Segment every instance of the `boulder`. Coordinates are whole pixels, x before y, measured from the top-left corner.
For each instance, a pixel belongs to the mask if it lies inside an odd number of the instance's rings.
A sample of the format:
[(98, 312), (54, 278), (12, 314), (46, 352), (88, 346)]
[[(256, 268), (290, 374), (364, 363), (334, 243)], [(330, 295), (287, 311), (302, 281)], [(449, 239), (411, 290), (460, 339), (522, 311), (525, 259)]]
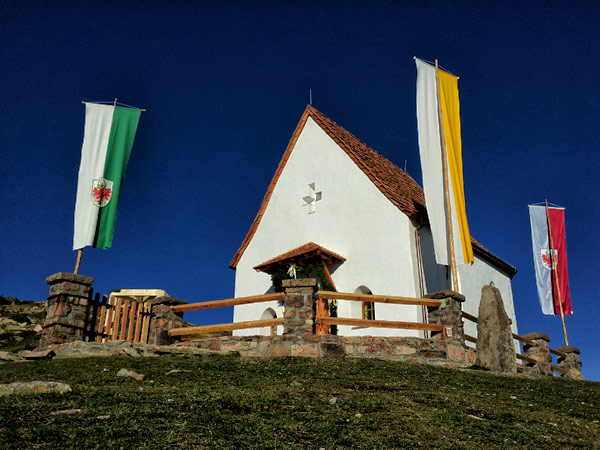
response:
[(482, 288), (482, 294), (479, 308), (477, 330), (477, 364), (493, 371), (515, 373), (517, 372), (515, 347), (511, 329), (511, 321), (505, 311), (500, 291), (492, 285), (487, 285)]
[(0, 397), (14, 395), (49, 394), (55, 393), (62, 394), (68, 393), (72, 391), (71, 387), (67, 384), (51, 381), (32, 381), (30, 382), (16, 382), (8, 384), (4, 384), (0, 385)]

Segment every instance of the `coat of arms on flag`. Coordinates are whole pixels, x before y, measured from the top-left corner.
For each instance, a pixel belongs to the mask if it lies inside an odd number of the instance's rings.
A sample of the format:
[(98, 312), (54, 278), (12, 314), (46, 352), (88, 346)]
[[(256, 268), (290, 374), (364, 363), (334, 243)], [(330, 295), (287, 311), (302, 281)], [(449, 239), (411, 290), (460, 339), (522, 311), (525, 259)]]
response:
[(110, 201), (112, 197), (112, 193), (113, 181), (103, 178), (94, 179), (92, 185), (92, 201), (95, 206), (102, 208), (106, 206)]
[(558, 250), (554, 249), (555, 250), (547, 249), (540, 249), (541, 260), (544, 267), (549, 270), (555, 270), (557, 266), (558, 260)]

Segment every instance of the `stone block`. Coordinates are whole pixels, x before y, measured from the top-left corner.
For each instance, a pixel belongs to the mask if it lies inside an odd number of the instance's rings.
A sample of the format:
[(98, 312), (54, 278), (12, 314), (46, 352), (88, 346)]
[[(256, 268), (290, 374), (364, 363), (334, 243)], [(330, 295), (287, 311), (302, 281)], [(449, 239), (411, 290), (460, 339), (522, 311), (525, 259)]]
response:
[(438, 350), (430, 350), (424, 349), (419, 351), (419, 355), (425, 358), (445, 358), (447, 357), (447, 353), (446, 351)]
[(467, 349), (465, 353), (466, 359), (466, 363), (471, 366), (475, 365), (476, 364), (477, 356), (476, 352), (474, 350), (470, 349), (468, 351)]
[(71, 319), (82, 322), (85, 321), (86, 317), (86, 316), (85, 312), (81, 311), (74, 311), (71, 315)]
[(362, 337), (358, 336), (342, 336), (341, 338), (341, 342), (345, 344), (361, 344), (362, 342)]
[(317, 287), (317, 280), (314, 278), (305, 278), (303, 279), (296, 279), (282, 280), (282, 288), (308, 287)]
[(168, 326), (168, 320), (164, 318), (156, 318), (152, 321), (151, 325), (153, 329), (154, 328), (164, 327)]
[(157, 304), (152, 307), (152, 313), (156, 315), (162, 315), (167, 314), (171, 311), (171, 307), (169, 305), (161, 304)]
[(304, 298), (305, 297), (300, 294), (286, 294), (284, 298), (284, 302), (286, 309), (291, 308), (299, 308), (304, 306)]
[(298, 312), (298, 318), (302, 319), (306, 319), (308, 318), (312, 319), (314, 316), (314, 312), (311, 310), (313, 309), (300, 309)]
[(267, 352), (270, 348), (272, 344), (272, 341), (270, 340), (261, 340), (258, 344), (258, 349), (262, 352)]
[(320, 342), (321, 340), (321, 335), (311, 334), (307, 334), (303, 336), (302, 335), (302, 339), (305, 341), (314, 342)]
[(512, 373), (516, 373), (516, 355), (512, 333), (508, 316), (505, 311), (502, 298), (499, 289), (491, 285), (485, 285), (481, 291), (481, 298), (479, 307), (477, 329), (477, 346), (478, 364), (493, 371)]
[(344, 346), (344, 351), (347, 356), (350, 355), (354, 355), (356, 354), (356, 350), (354, 345), (352, 344), (343, 344)]
[(239, 352), (258, 348), (257, 347), (257, 341), (251, 342), (238, 342), (234, 341), (232, 342), (222, 342), (220, 348), (220, 349), (224, 351)]
[(290, 351), (286, 344), (282, 343), (276, 343), (273, 347), (273, 348), (271, 352), (271, 356), (276, 357), (286, 357), (290, 356)]
[(465, 360), (465, 348), (459, 345), (448, 345), (448, 358), (453, 361), (459, 361), (461, 362)]
[(311, 325), (305, 325), (297, 328), (297, 332), (301, 334), (313, 334), (313, 326)]
[(292, 344), (291, 349), (291, 356), (304, 357), (318, 358), (320, 356), (319, 349), (317, 344), (311, 343), (307, 343), (303, 344)]
[(295, 319), (297, 316), (297, 312), (299, 311), (295, 308), (286, 308), (286, 309), (283, 316), (286, 319)]
[(66, 317), (67, 317), (71, 310), (71, 309), (70, 305), (66, 302), (61, 302), (56, 304), (53, 312), (53, 316)]
[(581, 354), (580, 349), (569, 345), (566, 345), (555, 349), (559, 352), (567, 354), (570, 353), (574, 353), (578, 355), (580, 355)]
[(321, 352), (323, 356), (328, 357), (341, 357), (345, 355), (344, 348), (342, 344), (327, 343), (321, 343)]
[(65, 272), (60, 272), (47, 277), (46, 282), (49, 285), (53, 285), (60, 282), (64, 281), (68, 281), (87, 286), (92, 286), (94, 279), (91, 277), (83, 276), (83, 275)]
[(439, 299), (450, 298), (456, 301), (461, 303), (465, 301), (465, 296), (457, 292), (450, 290), (442, 290), (429, 294), (425, 295), (425, 298), (432, 299)]
[(541, 333), (536, 332), (532, 332), (521, 336), (522, 337), (531, 340), (544, 340), (545, 342), (549, 342), (552, 340), (551, 339), (548, 335)]
[(381, 349), (371, 345), (363, 345), (357, 347), (357, 353), (367, 355), (377, 355), (381, 354)]
[(407, 338), (405, 337), (388, 337), (387, 340), (389, 344), (396, 345), (404, 344), (407, 342)]
[(398, 355), (407, 355), (416, 354), (417, 350), (417, 349), (411, 346), (405, 345), (399, 345), (395, 347), (395, 354)]

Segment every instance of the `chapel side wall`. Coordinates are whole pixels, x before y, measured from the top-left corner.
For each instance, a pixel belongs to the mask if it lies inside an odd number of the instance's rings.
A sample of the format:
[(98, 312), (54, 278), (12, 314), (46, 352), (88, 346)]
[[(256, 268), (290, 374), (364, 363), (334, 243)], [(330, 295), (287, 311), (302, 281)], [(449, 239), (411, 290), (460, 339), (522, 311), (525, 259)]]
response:
[[(331, 273), (340, 292), (354, 292), (358, 286), (365, 285), (375, 294), (401, 295), (419, 297), (419, 289), (415, 277), (414, 259), (406, 256), (414, 252), (413, 236), (414, 228), (407, 216), (391, 203), (338, 145), (309, 117), (276, 186), (256, 232), (237, 265), (235, 293), (236, 297), (266, 293), (271, 287), (270, 275), (255, 272), (253, 267), (277, 255), (312, 241), (344, 256), (347, 260)], [(420, 321), (420, 311), (413, 306), (376, 305), (376, 316), (391, 320)], [(234, 310), (234, 321), (251, 320), (260, 317), (265, 307), (261, 304), (236, 306)], [(308, 214), (307, 206), (302, 206), (302, 197), (308, 195), (308, 183), (315, 183), (317, 192), (322, 192), (322, 199), (316, 203), (316, 213)], [(344, 333), (378, 334), (387, 335), (397, 334), (398, 330), (368, 328), (360, 330), (345, 329)], [(338, 312), (340, 317), (351, 317), (350, 302), (340, 302)], [(245, 335), (255, 334), (255, 329), (236, 332)], [(280, 318), (283, 309), (279, 305), (275, 310)], [(407, 335), (419, 336), (415, 331), (405, 331)]]

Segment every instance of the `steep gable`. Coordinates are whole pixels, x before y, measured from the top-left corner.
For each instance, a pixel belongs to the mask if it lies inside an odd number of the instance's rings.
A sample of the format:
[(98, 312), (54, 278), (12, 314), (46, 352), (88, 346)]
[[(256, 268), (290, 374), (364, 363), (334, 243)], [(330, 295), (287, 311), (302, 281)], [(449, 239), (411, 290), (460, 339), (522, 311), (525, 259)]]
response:
[[(361, 141), (349, 132), (313, 107), (308, 104), (292, 136), (264, 197), (259, 210), (242, 244), (235, 255), (229, 267), (235, 269), (244, 252), (252, 239), (264, 214), (274, 189), (303, 129), (310, 116), (328, 136), (339, 145), (352, 160), (386, 197), (400, 210), (410, 218), (427, 223), (427, 216), (423, 189), (413, 178), (404, 171)], [(472, 238), (474, 250), (479, 254), (504, 270), (511, 278), (516, 273), (516, 269), (487, 250)]]

